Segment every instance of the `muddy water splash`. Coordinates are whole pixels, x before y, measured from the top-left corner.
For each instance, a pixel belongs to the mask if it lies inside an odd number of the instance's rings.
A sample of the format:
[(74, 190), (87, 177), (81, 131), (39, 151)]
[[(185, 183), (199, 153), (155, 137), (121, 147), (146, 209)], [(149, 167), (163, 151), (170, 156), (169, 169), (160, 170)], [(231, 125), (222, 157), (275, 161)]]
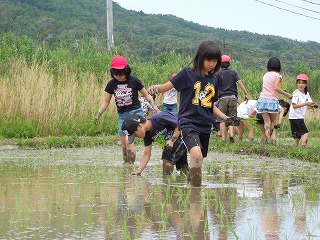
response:
[[(319, 220), (319, 165), (300, 162), (295, 160), (263, 158), (251, 156), (210, 153), (204, 162), (202, 188), (192, 188), (187, 183), (186, 176), (175, 171), (172, 176), (162, 176), (161, 150), (154, 147), (152, 159), (141, 177), (130, 175), (137, 165), (124, 164), (118, 146), (102, 148), (59, 149), (47, 150), (21, 150), (7, 145), (0, 150), (0, 239), (168, 239), (308, 239), (308, 236), (320, 237)], [(137, 155), (139, 160), (142, 154), (141, 150)]]

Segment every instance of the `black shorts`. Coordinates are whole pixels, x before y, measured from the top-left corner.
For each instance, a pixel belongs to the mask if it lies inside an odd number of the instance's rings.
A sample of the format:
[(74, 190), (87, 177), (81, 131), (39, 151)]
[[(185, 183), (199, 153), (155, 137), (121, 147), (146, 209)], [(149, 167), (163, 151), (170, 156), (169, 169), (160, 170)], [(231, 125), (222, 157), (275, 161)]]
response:
[(180, 137), (174, 142), (173, 147), (173, 148), (169, 150), (164, 147), (163, 151), (162, 152), (162, 160), (166, 160), (171, 162), (171, 163), (175, 165), (178, 163), (184, 165), (184, 164), (188, 164), (187, 157), (187, 150), (185, 145), (181, 139), (181, 137)]
[(304, 119), (289, 119), (290, 123), (292, 136), (295, 140), (295, 138), (301, 139), (301, 136), (309, 132), (305, 124)]
[(210, 138), (210, 134), (202, 133), (200, 133), (191, 128), (184, 128), (180, 129), (183, 142), (184, 142), (189, 152), (192, 147), (198, 146), (202, 149), (201, 150), (203, 157), (206, 157), (208, 152), (208, 147)]
[(260, 124), (264, 125), (264, 121), (261, 113), (257, 113), (256, 117), (257, 119), (256, 123), (259, 124)]

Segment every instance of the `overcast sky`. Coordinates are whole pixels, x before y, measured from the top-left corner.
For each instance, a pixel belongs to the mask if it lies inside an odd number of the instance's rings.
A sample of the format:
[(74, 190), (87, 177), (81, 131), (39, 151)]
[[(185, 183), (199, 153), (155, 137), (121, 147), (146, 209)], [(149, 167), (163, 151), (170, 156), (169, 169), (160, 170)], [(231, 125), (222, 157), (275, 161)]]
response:
[(171, 14), (189, 21), (212, 27), (230, 30), (244, 30), (255, 33), (280, 36), (300, 41), (315, 41), (320, 43), (320, 0), (249, 0), (195, 0), (197, 1), (189, 0), (113, 0), (122, 7), (128, 10), (144, 11), (144, 13), (163, 14)]

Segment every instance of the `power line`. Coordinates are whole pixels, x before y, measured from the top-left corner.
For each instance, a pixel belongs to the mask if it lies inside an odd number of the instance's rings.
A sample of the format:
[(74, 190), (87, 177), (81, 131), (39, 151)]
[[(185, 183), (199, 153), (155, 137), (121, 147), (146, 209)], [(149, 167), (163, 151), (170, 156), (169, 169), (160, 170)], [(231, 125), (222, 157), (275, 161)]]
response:
[(320, 14), (320, 12), (305, 8), (292, 4), (284, 2), (279, 0), (275, 0), (275, 1), (285, 4), (298, 8), (308, 11)]
[(300, 0), (311, 4), (318, 5), (320, 5), (319, 3), (315, 3), (310, 1), (304, 0)]
[(253, 0), (255, 1), (263, 4), (268, 5), (281, 10), (289, 12), (295, 14), (303, 16), (309, 18), (313, 19), (318, 20), (320, 21), (320, 18), (318, 18), (314, 17), (299, 13), (283, 8), (267, 3), (262, 1), (257, 0)]

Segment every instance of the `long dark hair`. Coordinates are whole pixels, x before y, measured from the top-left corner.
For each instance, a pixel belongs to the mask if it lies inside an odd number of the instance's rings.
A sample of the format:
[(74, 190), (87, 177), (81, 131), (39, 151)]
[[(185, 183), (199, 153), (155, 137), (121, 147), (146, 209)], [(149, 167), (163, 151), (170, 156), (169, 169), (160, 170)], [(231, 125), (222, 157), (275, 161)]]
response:
[(196, 52), (192, 61), (193, 65), (193, 69), (196, 73), (197, 76), (204, 76), (203, 69), (203, 64), (205, 60), (209, 60), (216, 59), (218, 60), (217, 64), (215, 67), (209, 74), (213, 75), (215, 73), (220, 69), (221, 63), (221, 51), (217, 45), (217, 44), (210, 40), (209, 40), (202, 42), (199, 46)]

